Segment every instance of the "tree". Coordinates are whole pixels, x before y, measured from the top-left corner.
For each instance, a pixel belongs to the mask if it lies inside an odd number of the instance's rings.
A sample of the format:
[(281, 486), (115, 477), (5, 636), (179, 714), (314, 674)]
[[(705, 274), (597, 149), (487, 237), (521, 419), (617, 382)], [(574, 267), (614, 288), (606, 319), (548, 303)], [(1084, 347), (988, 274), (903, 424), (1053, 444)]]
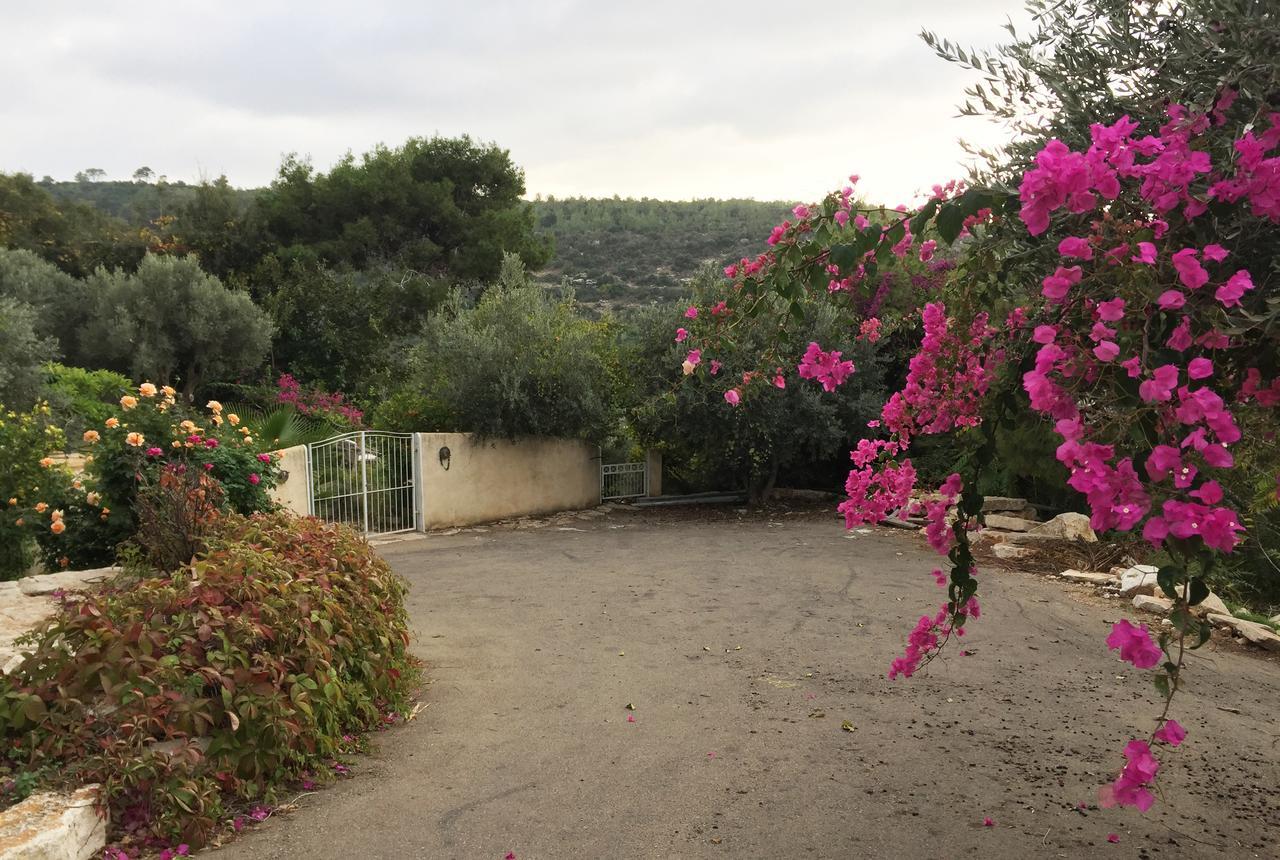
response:
[(46, 188), (34, 182), (30, 174), (0, 174), (0, 247), (28, 249), (73, 275), (83, 277), (99, 265), (133, 268), (145, 252), (145, 244), (139, 234), (120, 221), (82, 203), (58, 203)]
[(84, 282), (72, 277), (31, 251), (0, 249), (0, 297), (7, 297), (30, 307), (35, 311), (32, 325), (36, 337), (53, 340), (58, 355), (73, 363), (80, 362), (79, 335), (90, 314), (90, 306)]
[(147, 183), (155, 176), (154, 172), (149, 166), (143, 166), (135, 170), (132, 177), (135, 182), (142, 183)]
[(461, 281), (484, 282), (497, 278), (504, 251), (517, 254), (528, 267), (539, 267), (549, 256), (549, 244), (534, 234), (532, 208), (520, 198), (524, 191), (524, 174), (496, 144), (480, 144), (466, 138), (412, 138), (396, 149), (379, 146), (357, 161), (350, 153), (327, 173), (318, 173), (308, 163), (290, 155), (281, 166), (278, 177), (258, 199), (261, 215), (276, 257), (286, 263), (297, 260), (358, 268), (381, 262)]
[(418, 399), (423, 423), (434, 422), (435, 426), (416, 428), (471, 432), (494, 437), (544, 436), (600, 439), (612, 429), (615, 419), (609, 360), (608, 326), (578, 317), (572, 296), (557, 298), (528, 282), (518, 257), (508, 254), (498, 283), (488, 289), (473, 307), (457, 291), (443, 309), (429, 319), (414, 355), (416, 369), (406, 393)]
[(272, 329), (268, 315), (254, 304), (247, 294), (227, 289), (218, 279), (202, 271), (195, 257), (145, 256), (135, 273), (99, 270), (88, 281), (94, 305), (79, 342), (89, 365), (121, 371), (136, 379), (177, 386), (190, 399), (203, 382), (228, 379), (258, 367), (269, 347)]
[(267, 247), (262, 232), (259, 212), (255, 206), (252, 193), (234, 189), (224, 175), (211, 182), (203, 182), (191, 189), (187, 198), (177, 206), (176, 217), (171, 227), (177, 245), (197, 255), (204, 270), (226, 281), (240, 283), (262, 256)]
[(37, 312), (31, 306), (20, 303), (11, 298), (0, 296), (0, 404), (11, 409), (23, 410), (32, 407), (39, 398), (44, 377), (43, 365), (57, 356), (55, 344), (51, 339), (38, 336), (36, 332)]
[(324, 266), (295, 265), (267, 301), (278, 333), (273, 348), (273, 363), (280, 369), (325, 388), (375, 398), (387, 391), (406, 363), (406, 356), (426, 319), (448, 297), (449, 287), (443, 279), (401, 269), (374, 267), (361, 271), (343, 271)]

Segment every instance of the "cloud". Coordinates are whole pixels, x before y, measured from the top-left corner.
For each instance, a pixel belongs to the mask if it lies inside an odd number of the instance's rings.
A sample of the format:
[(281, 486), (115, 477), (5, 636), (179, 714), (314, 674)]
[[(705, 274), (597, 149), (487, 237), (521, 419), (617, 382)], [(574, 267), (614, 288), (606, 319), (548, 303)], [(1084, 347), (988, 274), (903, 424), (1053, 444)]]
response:
[(92, 165), (120, 178), (145, 163), (174, 179), (227, 174), (235, 185), (268, 183), (284, 152), (308, 154), (323, 168), (345, 153), (418, 135), (467, 133), (502, 144), (526, 170), (530, 193), (814, 199), (854, 169), (866, 177), (867, 188), (895, 201), (922, 185), (960, 174), (958, 134), (997, 140), (997, 130), (952, 118), (966, 79), (918, 42), (923, 25), (965, 43), (989, 44), (998, 39), (1010, 2), (812, 2), (802, 6), (757, 2), (649, 2), (641, 5), (579, 2), (383, 2), (301, 4), (260, 2), (174, 3), (155, 16), (120, 2), (27, 4), (10, 13), (0, 40), (0, 74), (10, 85), (0, 112), (0, 168), (64, 177)]

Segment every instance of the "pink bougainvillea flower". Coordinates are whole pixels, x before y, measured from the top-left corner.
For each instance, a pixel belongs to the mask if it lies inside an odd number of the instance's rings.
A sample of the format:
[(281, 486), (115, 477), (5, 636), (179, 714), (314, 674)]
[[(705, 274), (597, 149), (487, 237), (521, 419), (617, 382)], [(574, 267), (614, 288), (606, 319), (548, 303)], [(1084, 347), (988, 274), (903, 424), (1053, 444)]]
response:
[(1173, 254), (1172, 259), (1173, 266), (1183, 284), (1187, 289), (1195, 290), (1206, 284), (1209, 279), (1208, 273), (1197, 259), (1198, 251), (1193, 248), (1185, 248)]
[(688, 338), (689, 332), (682, 327), (677, 329), (675, 337), (675, 341), (678, 343), (683, 341)]
[(1093, 350), (1094, 355), (1101, 361), (1109, 362), (1115, 359), (1119, 354), (1119, 349), (1118, 345), (1110, 341), (1101, 341)]
[(1050, 344), (1055, 341), (1058, 332), (1056, 327), (1049, 325), (1039, 325), (1034, 330), (1032, 336), (1033, 341), (1040, 344)]
[(261, 480), (260, 476), (256, 473), (251, 473), (248, 477), (249, 483), (256, 486), (256, 485), (260, 484)]
[(701, 362), (701, 349), (693, 349), (695, 350), (690, 350), (686, 357), (686, 362), (691, 365), (696, 366)]
[(149, 457), (158, 457), (163, 455), (164, 451), (162, 448), (156, 447), (151, 447), (146, 450), (146, 455)]
[(1120, 837), (1115, 833), (1109, 833), (1106, 838), (1109, 843), (1120, 843)]
[(516, 856), (514, 852), (509, 851), (504, 857), (504, 860), (516, 860)]
[(1158, 299), (1158, 305), (1163, 310), (1174, 310), (1182, 308), (1186, 303), (1186, 298), (1185, 294), (1178, 290), (1167, 290), (1160, 295)]
[(1051, 300), (1057, 302), (1064, 301), (1071, 287), (1079, 283), (1083, 273), (1079, 266), (1065, 267), (1059, 266), (1052, 275), (1046, 277), (1042, 283), (1042, 294)]
[(709, 369), (712, 376), (717, 375), (723, 367), (722, 363), (717, 360), (712, 359), (710, 362)]
[(1240, 306), (1240, 298), (1247, 292), (1255, 288), (1249, 272), (1243, 269), (1238, 271), (1215, 291), (1215, 298), (1226, 307)]
[(1212, 375), (1213, 371), (1213, 364), (1211, 360), (1203, 357), (1197, 357), (1190, 361), (1187, 368), (1189, 378), (1196, 380), (1205, 379)]
[(685, 310), (684, 316), (689, 319), (696, 319), (698, 316), (698, 310), (696, 306), (690, 306)]
[(1060, 256), (1087, 260), (1092, 260), (1094, 255), (1092, 247), (1087, 239), (1076, 237), (1066, 237), (1058, 244), (1058, 252)]
[(1168, 364), (1155, 369), (1151, 379), (1145, 380), (1139, 385), (1139, 395), (1145, 402), (1172, 400), (1173, 391), (1178, 381), (1178, 369), (1176, 365)]
[(734, 389), (730, 389), (724, 392), (724, 400), (731, 405), (739, 405), (741, 398), (737, 388)]
[(635, 716), (632, 714), (628, 714), (627, 717), (627, 722), (631, 723), (635, 723), (636, 721)]
[(984, 827), (991, 827), (995, 826), (995, 821), (990, 817), (984, 817), (983, 821), (982, 823)]
[(1160, 662), (1162, 651), (1152, 640), (1145, 625), (1136, 627), (1126, 620), (1122, 618), (1114, 624), (1111, 632), (1105, 641), (1110, 650), (1119, 650), (1121, 659), (1131, 663), (1136, 667), (1142, 669), (1152, 668)]
[(1180, 725), (1176, 720), (1169, 719), (1154, 733), (1154, 738), (1169, 744), (1171, 746), (1176, 747), (1180, 745), (1187, 735), (1185, 728)]
[(1141, 361), (1139, 357), (1135, 355), (1120, 364), (1126, 370), (1127, 374), (1130, 378), (1138, 378), (1141, 374)]
[(1131, 257), (1131, 261), (1136, 263), (1151, 264), (1155, 264), (1157, 257), (1157, 250), (1155, 244), (1148, 242), (1139, 242), (1137, 246), (1138, 250), (1138, 254)]
[(1117, 806), (1134, 806), (1144, 812), (1148, 811), (1154, 803), (1155, 798), (1146, 786), (1152, 783), (1159, 768), (1159, 763), (1151, 753), (1149, 745), (1145, 741), (1133, 740), (1126, 745), (1124, 752), (1127, 762), (1121, 774), (1113, 782), (1099, 789), (1099, 803), (1104, 808), (1111, 808)]
[(938, 243), (934, 240), (926, 240), (921, 245), (919, 255), (919, 259), (923, 262), (929, 262), (933, 257)]
[(1124, 316), (1125, 310), (1125, 300), (1121, 298), (1114, 298), (1109, 300), (1098, 303), (1097, 308), (1099, 318), (1104, 321), (1113, 322), (1121, 320)]

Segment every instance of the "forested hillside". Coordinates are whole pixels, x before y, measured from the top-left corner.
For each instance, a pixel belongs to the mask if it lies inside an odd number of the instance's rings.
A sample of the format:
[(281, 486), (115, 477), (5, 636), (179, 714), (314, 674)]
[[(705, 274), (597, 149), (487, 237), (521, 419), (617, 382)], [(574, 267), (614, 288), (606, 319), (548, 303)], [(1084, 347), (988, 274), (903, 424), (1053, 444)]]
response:
[[(667, 201), (644, 198), (551, 198), (534, 200), (536, 232), (554, 238), (554, 254), (547, 266), (535, 274), (541, 284), (558, 284), (567, 279), (582, 302), (599, 310), (638, 305), (679, 297), (687, 290), (688, 281), (704, 262), (722, 264), (759, 251), (773, 226), (789, 216), (793, 203), (732, 200)], [(46, 178), (37, 183), (62, 204), (86, 204), (137, 229), (153, 227), (158, 219), (178, 218), (172, 229), (182, 236), (189, 226), (181, 223), (184, 213), (188, 217), (200, 186), (166, 181), (146, 175), (129, 182), (83, 177), (77, 181), (56, 181)], [(222, 186), (233, 208), (247, 208), (260, 190)]]
[(536, 275), (543, 284), (567, 279), (583, 302), (604, 309), (676, 298), (687, 292), (688, 281), (704, 262), (723, 264), (760, 251), (772, 227), (790, 215), (791, 203), (744, 200), (666, 201), (650, 199), (580, 198), (535, 200), (536, 229), (555, 238), (554, 255), (548, 267)]

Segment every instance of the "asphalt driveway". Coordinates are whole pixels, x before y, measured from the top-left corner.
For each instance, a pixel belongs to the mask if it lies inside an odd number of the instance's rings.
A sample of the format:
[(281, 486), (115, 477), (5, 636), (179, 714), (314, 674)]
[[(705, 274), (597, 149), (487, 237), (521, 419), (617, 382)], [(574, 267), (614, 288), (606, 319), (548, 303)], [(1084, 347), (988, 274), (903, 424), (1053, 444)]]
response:
[(983, 615), (958, 649), (914, 679), (889, 682), (884, 673), (918, 615), (942, 599), (930, 575), (934, 560), (918, 535), (887, 531), (848, 535), (830, 512), (743, 516), (726, 510), (616, 514), (533, 530), (491, 530), (389, 544), (381, 552), (412, 585), (409, 604), (418, 653), (427, 665), (426, 707), (414, 721), (376, 736), (376, 754), (356, 761), (351, 778), (302, 799), (294, 813), (276, 817), (217, 853), (228, 858), (473, 858), (824, 857), (1280, 857), (1280, 670), (1271, 662), (1212, 645), (1193, 655), (1175, 713), (1191, 734), (1160, 774), (1165, 796), (1149, 814), (1095, 808), (1096, 790), (1122, 762), (1119, 750), (1158, 712), (1148, 674), (1122, 663), (1104, 647), (1106, 623), (1133, 611), (1072, 592), (1076, 587), (1013, 571), (982, 574)]

